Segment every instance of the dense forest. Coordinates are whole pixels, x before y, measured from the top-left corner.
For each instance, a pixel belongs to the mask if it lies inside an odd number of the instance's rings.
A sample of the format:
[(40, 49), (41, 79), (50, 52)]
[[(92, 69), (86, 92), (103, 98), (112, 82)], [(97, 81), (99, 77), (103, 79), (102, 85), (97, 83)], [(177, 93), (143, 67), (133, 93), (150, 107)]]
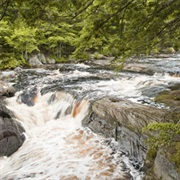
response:
[(172, 46), (175, 50), (179, 50), (180, 46), (180, 0), (106, 0), (42, 0), (1, 0), (0, 5), (0, 69), (5, 68), (10, 68), (15, 67), (21, 64), (26, 64), (29, 57), (33, 54), (42, 53), (59, 61), (70, 58), (77, 59), (88, 59), (91, 53), (102, 54), (108, 56), (120, 57), (122, 59), (136, 55), (153, 53)]

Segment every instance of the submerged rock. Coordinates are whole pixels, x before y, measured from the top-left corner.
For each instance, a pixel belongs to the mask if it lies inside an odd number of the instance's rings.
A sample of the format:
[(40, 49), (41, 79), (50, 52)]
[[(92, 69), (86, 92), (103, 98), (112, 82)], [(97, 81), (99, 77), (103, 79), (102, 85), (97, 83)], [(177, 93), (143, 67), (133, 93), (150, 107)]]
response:
[(23, 132), (25, 132), (24, 128), (22, 127), (20, 123), (15, 120), (14, 117), (13, 113), (8, 109), (5, 106), (5, 102), (2, 100), (0, 100), (0, 156), (9, 156), (18, 150), (18, 149), (23, 143), (25, 139)]
[(0, 96), (4, 96), (9, 97), (15, 96), (14, 95), (16, 91), (17, 90), (13, 87), (2, 81), (0, 81)]

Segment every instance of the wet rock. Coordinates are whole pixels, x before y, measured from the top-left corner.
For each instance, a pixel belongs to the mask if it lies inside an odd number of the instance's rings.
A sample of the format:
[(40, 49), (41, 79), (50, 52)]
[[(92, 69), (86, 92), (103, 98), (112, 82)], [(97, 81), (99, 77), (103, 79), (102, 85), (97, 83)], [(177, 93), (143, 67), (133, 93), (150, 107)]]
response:
[(157, 179), (166, 180), (178, 180), (180, 179), (180, 175), (177, 171), (175, 165), (171, 163), (170, 162), (166, 157), (164, 152), (162, 151), (164, 150), (159, 150), (156, 156), (154, 164), (154, 172), (156, 176)]
[[(126, 154), (130, 156), (130, 158), (142, 163), (146, 157), (146, 150), (147, 148), (145, 144), (146, 135), (142, 133), (142, 128), (146, 126), (151, 122), (158, 122), (162, 121), (162, 117), (164, 116), (165, 111), (152, 107), (139, 104), (126, 100), (115, 98), (109, 97), (105, 97), (92, 103), (90, 113), (85, 117), (83, 121), (83, 125), (88, 127), (97, 133), (101, 133), (107, 137), (114, 137), (118, 141), (120, 145), (120, 149)], [(138, 165), (139, 168), (142, 165)]]
[(143, 96), (154, 97), (158, 95), (163, 91), (167, 89), (167, 87), (159, 86), (153, 86), (151, 87), (145, 87), (141, 89), (142, 94)]
[(180, 90), (173, 90), (169, 91), (163, 91), (162, 93), (155, 97), (155, 101), (159, 103), (163, 103), (167, 105), (168, 106), (173, 107), (180, 106)]
[(126, 71), (138, 73), (141, 73), (149, 75), (154, 75), (154, 73), (161, 73), (162, 71), (156, 67), (148, 64), (131, 63), (130, 63), (125, 65), (124, 64), (123, 70)]
[(15, 95), (16, 89), (15, 88), (2, 81), (0, 81), (0, 97), (3, 96), (10, 97), (14, 96), (14, 93)]
[(37, 87), (34, 87), (30, 89), (25, 89), (18, 97), (18, 101), (19, 103), (23, 103), (27, 105), (28, 106), (34, 106), (35, 102), (36, 104), (37, 98), (37, 94), (38, 92)]
[(18, 150), (18, 149), (23, 143), (25, 139), (23, 132), (25, 132), (24, 128), (22, 127), (20, 123), (15, 120), (14, 117), (13, 113), (5, 107), (5, 102), (2, 100), (0, 100), (0, 156), (9, 156)]

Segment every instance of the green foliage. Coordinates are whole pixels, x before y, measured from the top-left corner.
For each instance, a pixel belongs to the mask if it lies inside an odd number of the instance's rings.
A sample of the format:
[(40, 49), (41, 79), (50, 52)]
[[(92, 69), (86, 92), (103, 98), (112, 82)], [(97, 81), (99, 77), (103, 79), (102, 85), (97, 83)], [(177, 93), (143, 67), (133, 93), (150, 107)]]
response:
[(18, 56), (14, 57), (14, 54), (7, 53), (9, 54), (1, 54), (0, 57), (0, 70), (7, 69), (12, 69), (18, 66), (26, 63), (23, 57), (19, 57), (17, 61), (17, 57)]
[(176, 142), (178, 143), (174, 143), (172, 147), (169, 147), (168, 151), (169, 149), (169, 154), (168, 155), (171, 162), (175, 163), (176, 166), (179, 173), (180, 173), (180, 142)]
[(172, 162), (175, 164), (178, 171), (180, 174), (180, 124), (178, 123), (150, 123), (145, 129), (144, 127), (144, 132), (150, 132), (151, 136), (148, 141), (149, 147), (148, 153), (146, 159), (152, 162), (153, 162), (156, 156), (156, 153), (158, 149), (163, 147), (164, 149), (165, 156)]
[(37, 49), (36, 41), (35, 36), (36, 32), (36, 28), (31, 28), (26, 25), (26, 23), (24, 23), (22, 19), (17, 19), (15, 23), (15, 27), (11, 35), (9, 36), (5, 36), (5, 41), (6, 39), (7, 44), (14, 48), (16, 50), (21, 52), (30, 53), (34, 50)]
[(122, 61), (131, 56), (142, 54), (157, 53), (163, 48), (167, 48), (172, 47), (176, 50), (180, 49), (180, 34), (179, 27), (180, 23), (179, 14), (180, 1), (176, 0), (169, 1), (165, 0), (158, 1), (156, 0), (106, 0), (74, 0), (70, 1), (58, 0), (44, 1), (46, 0), (26, 0), (22, 1), (18, 0), (14, 0), (2, 5), (0, 12), (2, 16), (0, 23), (0, 53), (9, 53), (22, 54), (27, 61), (29, 54), (35, 51), (39, 51), (49, 56), (54, 56), (58, 58), (66, 58), (70, 56), (77, 59), (88, 59), (88, 52), (98, 52), (105, 55), (114, 56)]
[(152, 146), (157, 147), (169, 146), (174, 142), (174, 138), (178, 135), (180, 135), (180, 124), (172, 123), (151, 123), (143, 130), (146, 131), (151, 131), (151, 134), (153, 131), (153, 136), (150, 138), (149, 142)]

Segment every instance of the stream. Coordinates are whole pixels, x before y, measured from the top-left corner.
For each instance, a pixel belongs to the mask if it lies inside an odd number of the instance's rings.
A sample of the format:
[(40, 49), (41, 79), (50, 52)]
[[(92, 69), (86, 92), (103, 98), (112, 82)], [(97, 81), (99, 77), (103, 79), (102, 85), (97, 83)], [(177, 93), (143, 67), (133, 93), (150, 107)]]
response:
[(6, 99), (7, 107), (15, 114), (16, 120), (22, 124), (26, 131), (25, 135), (26, 139), (24, 143), (19, 150), (9, 157), (4, 157), (0, 158), (0, 179), (32, 179), (39, 180), (43, 179), (54, 180), (74, 180), (78, 179), (85, 180), (105, 179), (110, 180), (124, 180), (128, 179), (141, 180), (144, 174), (133, 167), (127, 156), (121, 153), (118, 148), (118, 145), (114, 139), (107, 139), (100, 135), (94, 133), (86, 127), (82, 127), (81, 122), (88, 112), (89, 103), (105, 96), (111, 96), (130, 100), (134, 102), (141, 103), (150, 106), (154, 106), (158, 108), (164, 108), (164, 104), (158, 104), (153, 101), (154, 97), (160, 92), (167, 89), (174, 84), (180, 84), (180, 77), (172, 76), (172, 74), (180, 73), (180, 55), (176, 54), (166, 58), (145, 58), (138, 61), (139, 64), (145, 63), (154, 66), (159, 70), (152, 75), (147, 74), (127, 71), (123, 72), (116, 72), (108, 68), (93, 64), (85, 64), (81, 63), (75, 64), (59, 64), (52, 68), (20, 69), (13, 71), (3, 71), (0, 75), (1, 79), (5, 79), (17, 89), (15, 96)]

